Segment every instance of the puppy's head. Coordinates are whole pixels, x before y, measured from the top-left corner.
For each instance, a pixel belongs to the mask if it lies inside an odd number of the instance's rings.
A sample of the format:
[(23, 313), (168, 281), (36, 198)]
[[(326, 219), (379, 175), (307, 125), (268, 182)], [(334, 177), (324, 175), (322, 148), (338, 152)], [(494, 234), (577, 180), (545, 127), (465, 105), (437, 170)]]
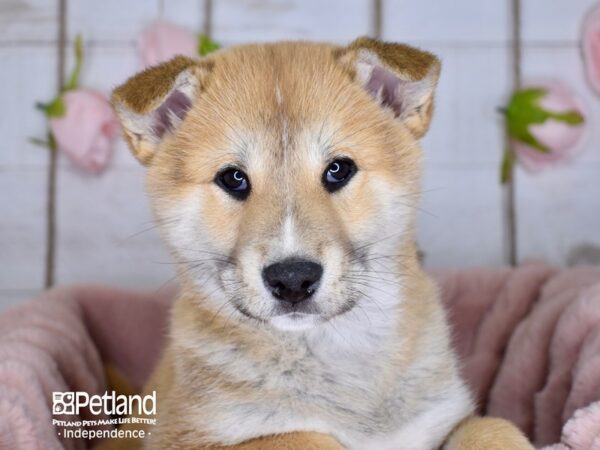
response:
[(439, 62), (433, 55), (405, 46), (362, 38), (343, 48), (323, 44), (289, 43), (235, 47), (198, 61), (180, 57), (137, 75), (113, 92), (113, 102), (134, 155), (148, 167), (148, 188), (155, 213), (165, 239), (181, 267), (180, 275), (205, 295), (198, 297), (218, 314), (253, 319), (283, 329), (309, 328), (360, 306), (376, 302), (372, 294), (390, 278), (400, 270), (397, 258), (403, 243), (412, 240), (413, 213), (418, 194), (420, 156), (417, 141), (426, 132), (431, 116), (434, 90), (439, 74)]

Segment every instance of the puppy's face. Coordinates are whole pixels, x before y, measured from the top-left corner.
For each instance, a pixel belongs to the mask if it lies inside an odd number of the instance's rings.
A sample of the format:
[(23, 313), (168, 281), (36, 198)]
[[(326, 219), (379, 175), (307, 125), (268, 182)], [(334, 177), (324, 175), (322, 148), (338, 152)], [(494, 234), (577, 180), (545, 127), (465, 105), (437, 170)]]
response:
[[(296, 44), (238, 47), (216, 55), (202, 66), (185, 68), (177, 74), (167, 95), (145, 113), (132, 112), (116, 104), (133, 148), (150, 150), (148, 184), (154, 210), (164, 236), (181, 267), (180, 273), (204, 294), (201, 301), (217, 314), (268, 323), (281, 329), (294, 330), (311, 327), (372, 301), (372, 287), (386, 281), (398, 268), (396, 257), (400, 242), (410, 237), (419, 176), (419, 151), (416, 140), (427, 125), (431, 107), (431, 93), (411, 87), (423, 80), (403, 80), (370, 52), (361, 48), (340, 49), (324, 45)], [(127, 123), (143, 119), (154, 135), (146, 139), (142, 125), (132, 131)], [(437, 66), (424, 70), (422, 78), (433, 87), (437, 73)]]

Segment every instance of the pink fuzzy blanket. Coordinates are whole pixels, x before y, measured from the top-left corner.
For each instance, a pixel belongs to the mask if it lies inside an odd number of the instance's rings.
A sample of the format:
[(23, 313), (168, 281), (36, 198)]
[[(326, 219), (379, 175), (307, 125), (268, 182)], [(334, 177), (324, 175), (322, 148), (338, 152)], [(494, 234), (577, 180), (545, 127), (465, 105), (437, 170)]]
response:
[[(542, 264), (530, 263), (515, 269), (480, 269), (436, 273), (453, 325), (455, 345), (462, 357), (464, 374), (478, 397), (481, 413), (510, 419), (528, 435), (536, 446), (554, 450), (579, 449), (600, 449), (600, 269), (583, 267), (558, 271)], [(165, 335), (168, 309), (174, 290), (140, 293), (95, 286), (76, 286), (51, 289), (34, 300), (0, 314), (0, 449), (84, 449), (89, 446), (83, 440), (63, 439), (52, 425), (52, 391), (84, 391), (100, 394), (106, 389), (103, 364), (112, 363), (139, 388), (143, 385), (157, 357)], [(81, 419), (91, 418), (89, 412), (83, 411)]]

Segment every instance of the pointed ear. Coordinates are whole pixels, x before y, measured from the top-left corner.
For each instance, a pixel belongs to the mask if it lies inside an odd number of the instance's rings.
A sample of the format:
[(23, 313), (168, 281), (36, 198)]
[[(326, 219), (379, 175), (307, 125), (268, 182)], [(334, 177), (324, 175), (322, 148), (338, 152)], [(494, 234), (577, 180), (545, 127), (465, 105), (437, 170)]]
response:
[(161, 141), (169, 134), (174, 132), (181, 123), (195, 100), (196, 96), (210, 69), (210, 64), (179, 56), (165, 63), (148, 69), (136, 75), (114, 90), (111, 99), (114, 108), (121, 123), (125, 137), (135, 157), (144, 164), (149, 164)]
[(440, 71), (440, 63), (437, 57), (432, 54), (402, 44), (388, 43), (365, 37), (361, 37), (338, 53), (339, 61), (348, 67), (355, 80), (385, 108), (389, 109), (397, 119), (403, 122), (416, 138), (420, 138), (425, 134), (429, 126), (433, 110), (433, 98)]

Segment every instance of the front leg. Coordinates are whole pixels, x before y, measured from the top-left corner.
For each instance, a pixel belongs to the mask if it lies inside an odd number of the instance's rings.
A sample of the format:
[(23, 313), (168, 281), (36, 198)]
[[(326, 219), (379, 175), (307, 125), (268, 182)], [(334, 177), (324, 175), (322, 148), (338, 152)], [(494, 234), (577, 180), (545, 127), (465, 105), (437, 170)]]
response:
[(297, 450), (343, 450), (343, 448), (336, 440), (329, 436), (323, 434), (310, 432), (293, 432), (279, 435), (261, 437), (232, 446), (224, 447), (202, 447), (202, 450)]
[(461, 422), (452, 433), (442, 450), (533, 450), (534, 448), (524, 435), (510, 422), (500, 418), (484, 417), (470, 417)]

